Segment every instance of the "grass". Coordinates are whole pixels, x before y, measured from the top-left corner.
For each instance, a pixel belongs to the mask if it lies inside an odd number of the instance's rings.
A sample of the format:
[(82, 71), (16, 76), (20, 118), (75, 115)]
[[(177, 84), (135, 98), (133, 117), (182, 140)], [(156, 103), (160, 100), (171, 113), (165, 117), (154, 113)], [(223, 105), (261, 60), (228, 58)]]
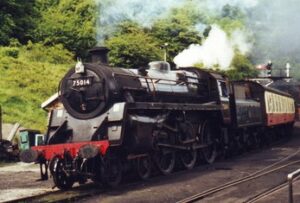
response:
[(46, 129), (47, 117), (47, 113), (39, 107), (44, 101), (57, 91), (59, 82), (65, 73), (70, 67), (74, 63), (72, 54), (64, 49), (60, 46), (50, 47), (45, 47), (40, 44), (30, 44), (29, 45), (20, 47), (0, 47), (0, 104), (2, 107), (4, 123), (13, 123), (18, 122), (23, 126), (27, 128), (36, 129), (44, 131)]

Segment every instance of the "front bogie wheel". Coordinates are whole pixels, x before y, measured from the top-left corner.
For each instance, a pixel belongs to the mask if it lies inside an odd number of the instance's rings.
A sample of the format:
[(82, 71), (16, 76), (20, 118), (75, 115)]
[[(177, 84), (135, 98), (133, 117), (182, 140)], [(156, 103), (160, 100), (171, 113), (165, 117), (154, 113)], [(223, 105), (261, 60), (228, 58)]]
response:
[(74, 183), (74, 180), (72, 176), (66, 172), (64, 160), (57, 157), (51, 161), (51, 166), (50, 170), (52, 174), (55, 186), (62, 190), (66, 190), (71, 189)]

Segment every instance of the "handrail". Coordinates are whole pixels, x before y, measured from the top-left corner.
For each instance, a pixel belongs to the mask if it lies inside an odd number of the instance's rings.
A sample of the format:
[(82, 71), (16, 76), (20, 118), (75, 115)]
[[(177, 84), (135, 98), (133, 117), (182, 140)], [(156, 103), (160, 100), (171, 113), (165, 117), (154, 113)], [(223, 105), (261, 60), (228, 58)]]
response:
[(288, 184), (289, 188), (289, 203), (293, 203), (293, 179), (298, 176), (300, 175), (300, 169), (297, 170), (287, 175)]
[[(171, 82), (177, 83), (179, 81), (177, 80), (173, 80), (164, 78), (160, 78), (145, 76), (138, 75), (134, 75), (119, 73), (114, 73), (117, 75), (130, 77), (137, 78), (141, 78), (147, 80), (147, 79), (154, 80), (166, 81)], [(190, 82), (186, 81), (185, 83), (189, 84), (200, 85), (200, 83), (198, 82)], [(199, 80), (199, 78), (193, 77), (195, 79)], [(190, 78), (192, 78), (191, 76)]]

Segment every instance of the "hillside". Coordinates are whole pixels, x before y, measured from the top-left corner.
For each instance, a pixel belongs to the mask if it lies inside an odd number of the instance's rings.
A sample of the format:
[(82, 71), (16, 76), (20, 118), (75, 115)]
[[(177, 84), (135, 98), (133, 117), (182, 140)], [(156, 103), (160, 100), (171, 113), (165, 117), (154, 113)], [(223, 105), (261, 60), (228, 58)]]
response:
[(282, 5), (279, 0), (272, 1), (264, 0), (252, 4), (247, 1), (210, 1), (206, 0), (192, 1), (187, 0), (167, 1), (93, 0), (1, 0), (0, 19), (1, 24), (0, 31), (0, 103), (3, 107), (4, 113), (4, 122), (20, 122), (24, 127), (45, 130), (46, 126), (46, 112), (39, 108), (42, 102), (57, 91), (59, 81), (69, 66), (75, 63), (74, 59), (78, 57), (85, 59), (86, 51), (96, 45), (105, 45), (110, 49), (109, 60), (112, 66), (130, 68), (145, 67), (150, 60), (162, 60), (166, 49), (168, 62), (202, 68), (209, 68), (223, 73), (235, 80), (256, 76), (255, 65), (265, 63), (272, 59), (274, 69), (283, 69), (288, 61), (291, 65), (290, 73), (293, 77), (300, 78), (299, 38), (297, 34), (299, 30), (299, 22), (292, 19), (297, 19), (297, 2), (288, 0)]
[(45, 47), (39, 44), (32, 45), (30, 42), (28, 46), (14, 47), (0, 47), (0, 104), (2, 105), (4, 122), (20, 122), (24, 127), (42, 130), (46, 129), (47, 115), (40, 107), (41, 103), (54, 93), (56, 92), (60, 79), (73, 62), (71, 53), (65, 50), (60, 44), (52, 47)]

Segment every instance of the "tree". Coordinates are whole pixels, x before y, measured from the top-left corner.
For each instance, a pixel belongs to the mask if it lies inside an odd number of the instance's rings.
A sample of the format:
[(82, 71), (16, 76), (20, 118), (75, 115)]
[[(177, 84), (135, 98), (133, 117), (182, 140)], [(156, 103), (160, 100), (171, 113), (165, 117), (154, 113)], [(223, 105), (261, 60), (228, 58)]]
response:
[(186, 48), (191, 44), (201, 44), (201, 37), (199, 32), (195, 28), (196, 21), (203, 17), (201, 14), (196, 15), (193, 11), (187, 12), (187, 7), (182, 9), (174, 9), (170, 16), (156, 21), (152, 27), (151, 31), (151, 35), (157, 39), (158, 43), (162, 45), (165, 43), (169, 43), (168, 50), (168, 61), (172, 61), (175, 56), (180, 52)]
[(112, 38), (107, 41), (107, 45), (110, 49), (109, 55), (110, 59), (110, 65), (128, 68), (138, 68), (142, 66), (146, 66), (150, 61), (157, 60), (161, 60), (162, 56), (161, 51), (156, 43), (151, 37), (144, 33), (138, 33), (134, 34), (133, 33), (129, 34), (126, 34), (118, 36)]
[(234, 57), (231, 65), (232, 67), (231, 69), (226, 72), (228, 73), (226, 73), (231, 80), (239, 80), (247, 78), (252, 78), (257, 76), (257, 72), (254, 68), (252, 64), (247, 57), (239, 53), (236, 53)]
[(111, 38), (106, 41), (106, 44), (110, 50), (109, 54), (110, 60), (110, 64), (114, 66), (118, 66), (128, 68), (138, 68), (142, 66), (146, 66), (150, 61), (157, 60), (161, 60), (163, 54), (159, 47), (157, 40), (145, 32), (136, 24), (128, 22), (124, 22), (126, 23), (121, 24), (119, 28), (119, 34), (118, 34)]
[[(163, 50), (159, 50), (167, 43), (168, 43), (167, 49), (168, 55), (167, 61), (171, 62), (176, 55), (193, 43), (197, 44), (201, 43), (201, 38), (200, 33), (196, 30), (194, 25), (201, 19), (206, 18), (201, 14), (197, 13), (189, 3), (186, 7), (173, 9), (169, 16), (156, 20), (150, 28), (141, 27), (138, 23), (130, 21), (122, 21), (115, 30), (114, 37), (107, 40), (107, 45), (111, 47), (112, 50), (110, 54), (111, 60), (114, 64), (129, 66), (129, 62), (133, 62), (133, 66), (137, 66), (144, 65), (152, 60), (163, 59)], [(144, 46), (139, 45), (139, 43), (144, 43)], [(141, 52), (137, 51), (139, 47), (142, 51)], [(122, 59), (116, 59), (117, 55)], [(124, 57), (128, 57), (127, 63)], [(145, 56), (149, 56), (148, 60)], [(126, 49), (130, 50), (132, 51), (126, 51)], [(116, 53), (119, 51), (122, 53)], [(144, 56), (141, 56), (142, 52)], [(145, 39), (141, 38), (145, 37)], [(149, 51), (149, 53), (145, 52)]]
[(53, 0), (49, 2), (48, 0), (41, 0), (39, 5), (42, 10), (41, 14), (41, 18), (37, 24), (37, 28), (34, 32), (35, 40), (44, 42), (45, 45), (49, 45), (62, 44), (69, 50), (76, 53), (79, 56), (85, 56), (86, 49), (90, 48), (96, 44), (96, 39), (95, 18), (96, 8), (94, 0), (60, 0), (62, 1)]
[(246, 16), (244, 14), (239, 7), (235, 6), (232, 6), (228, 4), (227, 4), (225, 5), (224, 5), (221, 12), (221, 17), (223, 18), (238, 19), (242, 19)]
[(37, 17), (38, 13), (36, 9), (36, 0), (25, 0), (27, 1), (19, 0), (1, 0), (0, 5), (0, 20), (1, 24), (0, 33), (0, 45), (8, 45), (11, 38), (15, 38), (19, 40), (23, 44), (27, 42), (28, 40), (32, 39), (31, 32), (35, 27), (35, 18)]

